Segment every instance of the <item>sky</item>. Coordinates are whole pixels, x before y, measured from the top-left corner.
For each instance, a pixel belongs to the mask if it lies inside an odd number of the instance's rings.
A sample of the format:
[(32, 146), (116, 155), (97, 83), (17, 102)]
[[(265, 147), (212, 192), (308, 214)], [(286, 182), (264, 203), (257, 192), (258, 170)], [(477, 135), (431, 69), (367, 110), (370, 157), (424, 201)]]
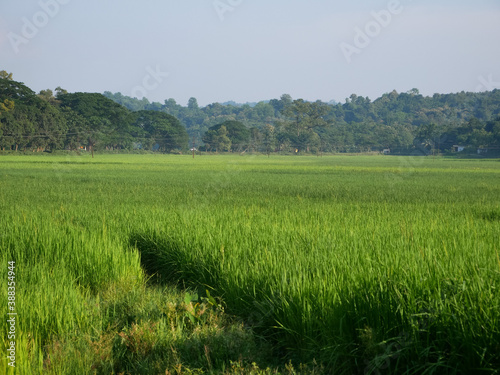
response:
[(393, 90), (404, 92), (416, 87), (424, 95), (465, 91), (485, 91), (500, 87), (500, 0), (391, 0), (387, 1), (287, 0), (3, 0), (0, 4), (0, 70), (12, 72), (15, 80), (23, 82), (35, 91), (60, 87), (71, 92), (115, 92), (159, 102), (172, 98), (184, 106), (194, 96), (200, 105), (233, 100), (242, 103), (279, 98), (284, 92), (297, 99), (344, 102), (352, 93), (373, 99)]

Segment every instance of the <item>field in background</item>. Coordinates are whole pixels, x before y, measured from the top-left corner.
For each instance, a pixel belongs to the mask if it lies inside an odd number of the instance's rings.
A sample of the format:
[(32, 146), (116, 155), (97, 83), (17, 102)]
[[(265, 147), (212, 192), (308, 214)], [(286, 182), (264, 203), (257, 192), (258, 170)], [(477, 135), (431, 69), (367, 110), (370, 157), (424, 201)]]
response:
[[(7, 261), (16, 261), (17, 361), (19, 373), (99, 373), (164, 374), (166, 369), (173, 373), (241, 373), (269, 367), (286, 373), (424, 373), (495, 373), (500, 366), (500, 162), (496, 160), (457, 160), (420, 157), (342, 156), (315, 157), (213, 156), (114, 155), (80, 156), (48, 155), (26, 156), (4, 155), (0, 160), (0, 245), (3, 283), (7, 282)], [(5, 347), (7, 323), (5, 318), (0, 325)], [(0, 298), (7, 302), (7, 287), (2, 287)], [(2, 316), (7, 316), (6, 303), (1, 303)], [(8, 366), (2, 354), (2, 371)]]

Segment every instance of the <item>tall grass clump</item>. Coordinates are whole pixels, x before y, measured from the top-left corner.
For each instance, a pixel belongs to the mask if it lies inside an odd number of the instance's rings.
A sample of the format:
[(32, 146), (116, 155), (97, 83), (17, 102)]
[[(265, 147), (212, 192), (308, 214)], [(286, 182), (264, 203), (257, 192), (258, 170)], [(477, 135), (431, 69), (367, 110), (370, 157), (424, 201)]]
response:
[[(27, 356), (38, 363), (38, 368), (44, 364), (37, 359), (43, 356), (43, 348), (55, 338), (63, 336), (76, 337), (86, 334), (92, 329), (100, 325), (99, 312), (96, 296), (99, 290), (112, 282), (133, 278), (140, 284), (144, 278), (139, 263), (138, 254), (124, 250), (121, 245), (106, 237), (105, 233), (81, 231), (67, 223), (56, 225), (52, 222), (47, 222), (42, 215), (33, 214), (30, 218), (18, 220), (14, 218), (8, 223), (4, 223), (0, 240), (2, 265), (14, 260), (16, 266), (16, 290), (17, 334), (22, 338), (16, 343), (20, 353), (27, 349)], [(4, 332), (8, 329), (5, 320), (1, 325)], [(6, 267), (0, 274), (7, 280)], [(2, 290), (2, 297), (7, 300), (6, 290)]]

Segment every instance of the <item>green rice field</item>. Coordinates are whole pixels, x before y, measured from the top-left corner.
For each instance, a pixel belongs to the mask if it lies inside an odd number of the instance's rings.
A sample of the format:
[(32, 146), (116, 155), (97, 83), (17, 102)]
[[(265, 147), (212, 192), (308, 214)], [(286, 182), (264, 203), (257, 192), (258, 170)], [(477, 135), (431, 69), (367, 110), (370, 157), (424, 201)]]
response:
[[(206, 155), (193, 157), (185, 155), (82, 155), (70, 154), (22, 155), (0, 154), (0, 227), (2, 342), (0, 374), (435, 374), (500, 374), (500, 161), (401, 156), (316, 156)], [(15, 312), (15, 340), (8, 339), (10, 313)], [(11, 341), (15, 341), (15, 368), (9, 365), (8, 352)], [(6, 285), (14, 280), (15, 292)]]

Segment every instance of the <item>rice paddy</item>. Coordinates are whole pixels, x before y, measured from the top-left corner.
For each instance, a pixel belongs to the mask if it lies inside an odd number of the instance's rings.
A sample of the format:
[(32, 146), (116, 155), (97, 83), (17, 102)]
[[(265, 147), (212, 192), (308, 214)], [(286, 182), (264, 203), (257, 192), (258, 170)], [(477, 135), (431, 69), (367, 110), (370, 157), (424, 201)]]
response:
[[(201, 156), (141, 155), (54, 155), (18, 156), (0, 155), (0, 241), (2, 281), (8, 282), (8, 261), (16, 261), (16, 372), (2, 354), (0, 372), (26, 374), (56, 374), (275, 373), (313, 373), (344, 374), (414, 373), (495, 374), (500, 367), (500, 164), (498, 160), (461, 160), (419, 157), (350, 156), (275, 156), (205, 155)], [(0, 323), (3, 334), (3, 354), (9, 347), (7, 318)], [(7, 287), (3, 287), (0, 298), (7, 302)], [(2, 315), (7, 317), (7, 303), (1, 303)]]

